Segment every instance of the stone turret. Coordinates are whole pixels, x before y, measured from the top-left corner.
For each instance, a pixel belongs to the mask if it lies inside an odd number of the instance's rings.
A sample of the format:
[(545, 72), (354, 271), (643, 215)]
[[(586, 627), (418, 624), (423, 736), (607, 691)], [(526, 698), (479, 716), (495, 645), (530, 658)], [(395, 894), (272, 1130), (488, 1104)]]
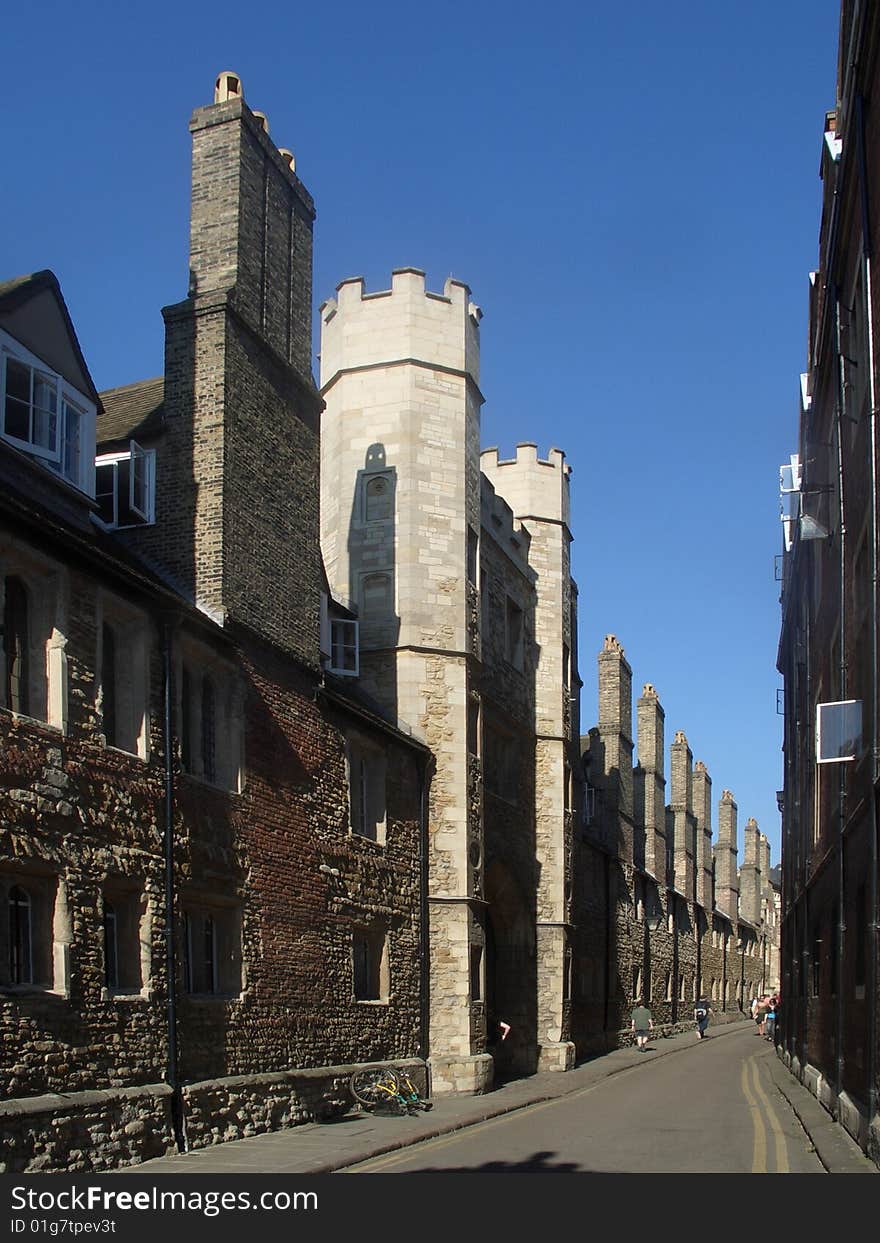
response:
[(760, 833), (758, 825), (754, 818), (749, 818), (744, 829), (744, 855), (743, 864), (740, 870), (740, 895), (739, 912), (742, 918), (757, 925), (761, 918), (761, 902)]
[(637, 742), (638, 768), (634, 771), (637, 782), (637, 807), (635, 817), (637, 826), (644, 826), (644, 867), (657, 879), (661, 886), (666, 885), (666, 829), (664, 761), (665, 757), (664, 728), (665, 714), (654, 686), (647, 682), (637, 703)]
[(479, 799), (469, 784), (469, 715), (477, 687), (470, 655), (473, 611), (469, 576), (480, 531), (481, 500), (480, 469), (479, 312), (465, 283), (449, 278), (440, 294), (428, 291), (422, 270), (401, 267), (392, 273), (390, 290), (367, 294), (362, 278), (345, 279), (321, 309), (321, 385), (325, 401), (321, 445), (321, 544), (331, 591), (354, 606), (360, 621), (361, 684), (392, 719), (409, 723), (433, 750), (436, 766), (430, 788), (431, 1038), (435, 1090), (484, 1089), (485, 1063), (475, 1049), (470, 1006), (472, 951), (479, 954), (484, 941), (476, 877), (483, 845)]
[(737, 866), (737, 805), (730, 790), (724, 789), (718, 808), (718, 833), (714, 851), (715, 871), (715, 905), (733, 921), (738, 917), (739, 889)]
[(671, 800), (669, 808), (672, 814), (674, 887), (691, 901), (694, 897), (695, 875), (695, 820), (693, 812), (693, 792), (692, 753), (683, 731), (676, 731), (671, 748)]
[(695, 868), (696, 900), (705, 910), (710, 911), (712, 907), (712, 830), (711, 825), (712, 803), (711, 797), (712, 783), (705, 764), (699, 760), (694, 764), (693, 777), (693, 804), (695, 820)]

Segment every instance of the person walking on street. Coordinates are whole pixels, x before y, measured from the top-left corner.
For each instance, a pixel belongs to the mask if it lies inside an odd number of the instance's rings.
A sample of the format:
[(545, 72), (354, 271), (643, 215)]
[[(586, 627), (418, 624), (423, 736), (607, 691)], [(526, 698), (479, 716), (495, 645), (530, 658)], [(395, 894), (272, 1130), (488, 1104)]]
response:
[(758, 1034), (763, 1037), (765, 1036), (765, 1028), (766, 1018), (769, 1008), (769, 997), (763, 996), (759, 999), (755, 1014), (755, 1018)]
[(694, 1019), (697, 1029), (697, 1035), (699, 1039), (704, 1039), (709, 1022), (709, 1017), (712, 1012), (707, 999), (701, 998), (695, 1003), (694, 1014)]
[(776, 1011), (777, 1000), (774, 994), (769, 1000), (768, 1005), (768, 1009), (765, 1020), (765, 1037), (768, 1041), (773, 1042), (775, 1033)]
[(651, 1011), (644, 1003), (643, 999), (639, 998), (631, 1014), (631, 1030), (634, 1036), (637, 1048), (641, 1052), (647, 1051), (648, 1042), (653, 1026)]

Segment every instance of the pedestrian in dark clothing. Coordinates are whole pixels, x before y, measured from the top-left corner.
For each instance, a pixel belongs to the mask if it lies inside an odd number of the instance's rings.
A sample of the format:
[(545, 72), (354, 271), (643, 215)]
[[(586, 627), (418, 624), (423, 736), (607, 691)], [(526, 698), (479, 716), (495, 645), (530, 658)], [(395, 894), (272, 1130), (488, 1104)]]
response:
[(650, 1009), (639, 999), (631, 1014), (631, 1029), (639, 1051), (646, 1051), (650, 1034), (653, 1029), (653, 1023)]
[(709, 1017), (712, 1012), (708, 1002), (705, 998), (701, 998), (696, 1002), (694, 1010), (694, 1019), (697, 1029), (697, 1035), (699, 1039), (704, 1039), (709, 1022)]

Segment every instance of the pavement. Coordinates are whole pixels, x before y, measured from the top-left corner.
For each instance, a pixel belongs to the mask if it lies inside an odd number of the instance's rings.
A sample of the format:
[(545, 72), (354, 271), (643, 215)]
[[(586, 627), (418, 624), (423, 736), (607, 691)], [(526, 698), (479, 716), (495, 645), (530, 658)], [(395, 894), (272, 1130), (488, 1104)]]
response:
[[(440, 1097), (429, 1111), (407, 1116), (353, 1111), (341, 1117), (155, 1159), (117, 1172), (127, 1174), (167, 1175), (176, 1174), (323, 1174), (345, 1169), (360, 1162), (542, 1102), (566, 1096), (644, 1062), (670, 1056), (695, 1044), (693, 1031), (652, 1039), (645, 1054), (629, 1046), (587, 1060), (568, 1073), (544, 1072), (513, 1080), (482, 1096)], [(777, 1057), (770, 1055), (767, 1060), (774, 1084), (793, 1109), (821, 1163), (831, 1173), (879, 1173), (876, 1165), (866, 1158), (859, 1147)], [(723, 1039), (754, 1025), (746, 1020), (710, 1027), (711, 1039)]]

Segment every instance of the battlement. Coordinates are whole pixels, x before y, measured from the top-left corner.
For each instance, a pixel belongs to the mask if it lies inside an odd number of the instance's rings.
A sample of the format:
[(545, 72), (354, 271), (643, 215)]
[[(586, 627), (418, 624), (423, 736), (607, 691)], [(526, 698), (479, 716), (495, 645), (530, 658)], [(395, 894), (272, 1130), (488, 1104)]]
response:
[(340, 374), (358, 369), (405, 362), (415, 362), (469, 376), (476, 385), (479, 381), (479, 325), (483, 311), (472, 301), (469, 286), (451, 277), (446, 280), (442, 295), (426, 289), (424, 270), (408, 267), (393, 270), (390, 289), (368, 293), (362, 276), (347, 278), (337, 286), (336, 297), (326, 300), (320, 307), (322, 333), (321, 356), (321, 387), (329, 386)]
[(570, 519), (570, 483), (571, 467), (565, 461), (565, 453), (557, 448), (550, 448), (547, 459), (539, 459), (536, 444), (526, 442), (516, 445), (516, 456), (512, 459), (500, 459), (497, 447), (487, 448), (481, 452), (480, 461), (481, 470), (490, 480), (497, 491), (507, 499), (515, 513), (522, 518), (532, 518), (561, 522), (568, 526)]
[(531, 537), (527, 529), (515, 517), (508, 503), (496, 493), (490, 481), (484, 476), (481, 480), (481, 525), (502, 549), (524, 572), (528, 573), (528, 562)]

